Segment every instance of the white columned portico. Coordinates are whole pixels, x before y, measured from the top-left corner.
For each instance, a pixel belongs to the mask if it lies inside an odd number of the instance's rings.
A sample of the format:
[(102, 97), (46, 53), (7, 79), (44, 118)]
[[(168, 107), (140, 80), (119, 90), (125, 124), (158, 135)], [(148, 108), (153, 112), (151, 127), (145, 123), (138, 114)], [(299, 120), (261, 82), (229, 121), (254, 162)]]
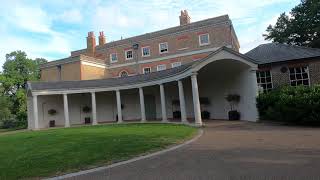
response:
[(118, 123), (122, 123), (123, 122), (122, 117), (121, 101), (120, 92), (119, 90), (118, 90), (116, 90), (116, 95), (117, 105), (118, 119)]
[(141, 86), (139, 89), (140, 102), (141, 114), (141, 122), (146, 122), (145, 107), (144, 96), (143, 89)]
[(166, 105), (165, 96), (164, 85), (162, 84), (160, 84), (160, 90), (161, 106), (162, 118), (162, 122), (168, 122), (166, 110)]
[(66, 127), (70, 127), (69, 113), (68, 104), (68, 99), (67, 94), (63, 94), (64, 109), (65, 126)]
[(185, 99), (183, 85), (181, 80), (178, 81), (179, 96), (180, 108), (181, 116), (181, 120), (183, 123), (187, 123), (186, 110)]
[(200, 105), (199, 96), (198, 86), (197, 79), (197, 74), (193, 74), (191, 77), (192, 85), (192, 91), (193, 99), (194, 111), (195, 121), (195, 125), (200, 126), (202, 125), (202, 121)]
[(33, 95), (33, 109), (34, 125), (34, 129), (37, 129), (35, 130), (39, 129), (39, 125), (38, 112), (38, 104), (37, 95)]
[(97, 119), (96, 103), (96, 99), (95, 92), (91, 92), (92, 107), (92, 120), (93, 118), (92, 123), (92, 125), (96, 125), (98, 124)]

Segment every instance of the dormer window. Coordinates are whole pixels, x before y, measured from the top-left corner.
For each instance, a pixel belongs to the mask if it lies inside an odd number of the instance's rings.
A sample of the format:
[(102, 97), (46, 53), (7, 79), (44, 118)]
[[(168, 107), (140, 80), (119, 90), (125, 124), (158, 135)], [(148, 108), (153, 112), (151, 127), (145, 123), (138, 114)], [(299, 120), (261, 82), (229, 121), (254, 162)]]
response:
[(210, 44), (209, 34), (207, 33), (205, 34), (203, 34), (199, 35), (199, 45), (202, 46)]
[(110, 62), (113, 63), (118, 61), (117, 56), (117, 54), (115, 53), (111, 53), (110, 56)]
[(162, 42), (164, 43), (160, 43), (159, 46), (159, 53), (161, 54), (169, 52), (168, 51), (168, 43), (166, 42)]
[(126, 60), (130, 60), (133, 59), (133, 52), (130, 48), (130, 50), (126, 50), (125, 53)]

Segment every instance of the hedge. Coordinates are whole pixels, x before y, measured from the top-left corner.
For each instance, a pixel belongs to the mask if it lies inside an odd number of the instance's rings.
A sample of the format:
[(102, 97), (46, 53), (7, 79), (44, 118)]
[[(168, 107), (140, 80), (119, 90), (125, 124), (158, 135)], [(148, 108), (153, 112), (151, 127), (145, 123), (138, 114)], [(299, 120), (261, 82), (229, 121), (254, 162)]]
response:
[(261, 93), (257, 98), (257, 106), (261, 120), (268, 120), (282, 122), (292, 123), (296, 124), (313, 125), (320, 125), (320, 86), (304, 87), (306, 86), (290, 87), (286, 86), (266, 93)]

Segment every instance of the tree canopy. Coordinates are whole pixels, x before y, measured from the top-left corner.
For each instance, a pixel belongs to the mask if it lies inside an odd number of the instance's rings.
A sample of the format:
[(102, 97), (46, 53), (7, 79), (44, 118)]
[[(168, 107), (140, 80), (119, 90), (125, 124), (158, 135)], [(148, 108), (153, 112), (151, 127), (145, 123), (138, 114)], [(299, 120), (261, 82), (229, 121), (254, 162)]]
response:
[(267, 34), (263, 34), (266, 40), (271, 40), (274, 42), (283, 43), (292, 45), (305, 46), (317, 48), (320, 48), (320, 0), (301, 0), (301, 3), (292, 9), (289, 13), (290, 15), (283, 13), (279, 16), (275, 25), (269, 25), (266, 30)]

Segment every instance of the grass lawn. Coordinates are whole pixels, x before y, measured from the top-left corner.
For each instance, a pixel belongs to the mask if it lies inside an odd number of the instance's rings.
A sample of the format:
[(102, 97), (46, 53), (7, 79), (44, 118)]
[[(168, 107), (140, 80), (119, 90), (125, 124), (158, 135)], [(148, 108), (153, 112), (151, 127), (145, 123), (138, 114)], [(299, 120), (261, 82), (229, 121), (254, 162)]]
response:
[(35, 177), (46, 177), (79, 170), (97, 166), (104, 165), (123, 160), (148, 152), (155, 151), (164, 148), (169, 145), (175, 144), (192, 137), (198, 129), (182, 125), (164, 124), (123, 124), (121, 125), (105, 125), (70, 128), (52, 129), (40, 131), (33, 131), (19, 132), (12, 134), (5, 134), (0, 136), (0, 179), (17, 179)]

